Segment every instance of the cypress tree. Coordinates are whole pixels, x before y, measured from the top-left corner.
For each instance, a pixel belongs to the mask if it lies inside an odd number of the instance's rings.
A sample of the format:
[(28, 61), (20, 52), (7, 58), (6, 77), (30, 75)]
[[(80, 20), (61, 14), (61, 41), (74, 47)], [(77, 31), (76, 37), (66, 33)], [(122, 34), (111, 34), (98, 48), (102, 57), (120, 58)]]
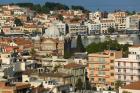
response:
[(78, 35), (77, 40), (77, 44), (76, 51), (79, 52), (85, 52), (85, 50), (84, 46), (82, 42), (81, 35)]

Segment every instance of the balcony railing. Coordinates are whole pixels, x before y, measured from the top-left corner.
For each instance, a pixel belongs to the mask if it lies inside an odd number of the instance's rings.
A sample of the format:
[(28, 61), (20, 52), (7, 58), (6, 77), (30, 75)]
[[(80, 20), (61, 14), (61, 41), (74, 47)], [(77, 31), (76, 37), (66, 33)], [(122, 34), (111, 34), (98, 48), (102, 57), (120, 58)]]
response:
[(122, 69), (140, 69), (140, 66), (134, 66), (136, 67), (128, 66), (115, 66), (115, 68)]
[(135, 76), (140, 75), (140, 71), (139, 73), (134, 73), (122, 72), (115, 72), (115, 74), (124, 75), (137, 75)]

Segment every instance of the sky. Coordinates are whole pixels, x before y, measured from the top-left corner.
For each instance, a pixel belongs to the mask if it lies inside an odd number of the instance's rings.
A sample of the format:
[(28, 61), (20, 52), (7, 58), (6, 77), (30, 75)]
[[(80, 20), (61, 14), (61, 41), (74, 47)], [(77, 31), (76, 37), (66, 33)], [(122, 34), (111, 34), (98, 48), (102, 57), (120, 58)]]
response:
[(127, 10), (131, 11), (135, 10), (136, 11), (140, 11), (140, 0), (0, 0), (0, 3), (8, 3), (23, 2), (27, 2), (38, 3), (43, 4), (48, 1), (51, 2), (57, 2), (65, 4), (70, 6), (71, 5), (81, 5), (88, 9), (92, 11), (94, 11), (98, 9), (102, 11), (112, 11), (116, 9)]

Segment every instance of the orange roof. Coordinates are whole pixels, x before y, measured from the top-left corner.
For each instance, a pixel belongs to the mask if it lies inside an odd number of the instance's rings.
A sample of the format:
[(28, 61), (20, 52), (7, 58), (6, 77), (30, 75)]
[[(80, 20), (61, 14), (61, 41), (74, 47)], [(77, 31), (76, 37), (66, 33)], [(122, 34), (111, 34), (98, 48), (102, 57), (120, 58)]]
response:
[(0, 43), (5, 42), (7, 43), (12, 41), (11, 38), (0, 38)]
[(70, 63), (66, 65), (64, 65), (64, 68), (70, 69), (71, 68), (82, 68), (86, 66), (74, 63)]
[(134, 82), (127, 85), (121, 88), (124, 89), (129, 89), (136, 90), (140, 90), (140, 81), (136, 81), (138, 82)]
[(28, 87), (32, 86), (28, 83), (17, 82), (15, 83), (16, 85), (16, 89), (30, 88)]
[(21, 45), (25, 47), (23, 48), (29, 48), (33, 46), (32, 43), (32, 41), (31, 40), (27, 40), (23, 38), (15, 38), (14, 41), (17, 45)]
[(28, 83), (16, 82), (12, 85), (8, 84), (7, 86), (6, 83), (7, 82), (2, 82), (1, 80), (0, 84), (0, 88), (8, 89), (6, 88), (10, 89), (8, 88), (12, 89), (16, 87), (16, 89), (20, 89), (29, 88), (31, 85)]

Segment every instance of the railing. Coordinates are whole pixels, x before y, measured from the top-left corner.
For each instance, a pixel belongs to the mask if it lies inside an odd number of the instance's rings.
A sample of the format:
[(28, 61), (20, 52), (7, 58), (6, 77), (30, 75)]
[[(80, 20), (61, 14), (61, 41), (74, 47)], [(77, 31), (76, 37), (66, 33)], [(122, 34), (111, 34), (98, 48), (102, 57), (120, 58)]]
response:
[(140, 71), (139, 73), (132, 73), (128, 72), (130, 73), (126, 72), (115, 72), (115, 74), (126, 75), (140, 75)]
[(140, 66), (136, 66), (138, 67), (133, 67), (133, 69), (140, 69)]
[(133, 69), (133, 67), (127, 66), (115, 66), (115, 68), (120, 68), (125, 69), (130, 68), (128, 69)]

